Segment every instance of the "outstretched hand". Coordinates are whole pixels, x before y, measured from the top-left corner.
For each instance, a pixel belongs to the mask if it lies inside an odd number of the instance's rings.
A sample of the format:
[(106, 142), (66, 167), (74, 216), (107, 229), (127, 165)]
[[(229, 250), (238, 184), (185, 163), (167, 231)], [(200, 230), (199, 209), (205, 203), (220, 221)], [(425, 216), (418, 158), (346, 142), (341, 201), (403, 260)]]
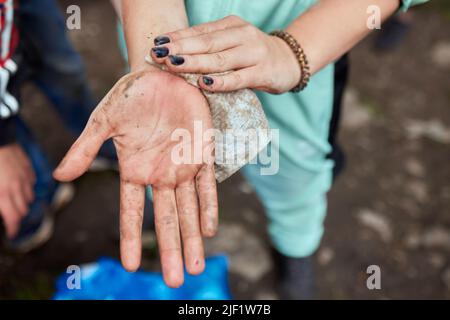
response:
[[(111, 90), (100, 103), (92, 114), (86, 128), (72, 147), (54, 173), (55, 178), (61, 181), (70, 181), (82, 175), (89, 167), (105, 140), (113, 138), (117, 151), (120, 170), (120, 242), (122, 263), (127, 270), (134, 271), (139, 267), (141, 258), (141, 235), (146, 186), (151, 185), (153, 190), (155, 213), (155, 223), (163, 273), (165, 282), (172, 287), (179, 287), (183, 282), (183, 261), (181, 243), (183, 244), (184, 260), (188, 273), (199, 274), (204, 270), (204, 256), (202, 236), (214, 236), (218, 222), (218, 212), (216, 186), (212, 154), (214, 142), (194, 135), (194, 121), (200, 121), (203, 132), (212, 128), (211, 116), (207, 102), (199, 90), (180, 78), (169, 73), (151, 69), (127, 74)], [(174, 162), (172, 150), (180, 143), (170, 136), (177, 129), (187, 130), (209, 157), (202, 157), (204, 161), (189, 163)]]

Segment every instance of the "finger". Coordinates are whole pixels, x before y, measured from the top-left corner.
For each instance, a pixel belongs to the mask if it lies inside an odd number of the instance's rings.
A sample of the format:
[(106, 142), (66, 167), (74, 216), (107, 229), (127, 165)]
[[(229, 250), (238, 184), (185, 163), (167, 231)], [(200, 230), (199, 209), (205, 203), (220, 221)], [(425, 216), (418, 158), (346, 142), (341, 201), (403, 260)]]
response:
[(24, 185), (26, 184), (24, 184), (14, 189), (14, 191), (11, 196), (12, 200), (17, 212), (21, 218), (25, 217), (28, 211), (28, 202), (26, 198), (24, 190)]
[(36, 176), (33, 167), (30, 165), (32, 164), (28, 164), (26, 169), (27, 179), (33, 187), (36, 182)]
[(187, 271), (191, 274), (199, 274), (203, 271), (205, 266), (203, 245), (200, 226), (200, 215), (196, 190), (194, 181), (192, 181), (176, 188), (176, 199), (180, 226), (183, 243), (183, 249), (186, 267)]
[[(201, 54), (219, 52), (241, 45), (245, 39), (242, 38), (243, 35), (242, 28), (230, 28), (232, 29), (222, 30), (193, 37), (181, 39), (166, 44), (162, 46), (157, 46), (152, 49), (152, 55), (153, 53), (158, 60), (164, 52), (166, 57), (168, 54), (177, 55), (186, 55)], [(155, 53), (161, 53), (158, 55)]]
[(34, 199), (34, 193), (33, 188), (36, 181), (36, 176), (33, 168), (27, 156), (24, 152), (20, 152), (17, 161), (21, 163), (22, 170), (21, 174), (21, 178), (23, 181), (20, 188), (16, 188), (23, 194), (26, 203), (31, 203)]
[[(197, 25), (192, 27), (165, 34), (171, 41), (176, 41), (180, 39), (188, 38), (217, 31), (240, 26), (247, 24), (244, 20), (236, 16), (229, 16), (222, 19), (215, 21)], [(158, 42), (158, 39), (164, 36), (162, 36), (155, 38), (155, 46)]]
[(20, 216), (17, 211), (11, 198), (9, 197), (2, 197), (0, 200), (0, 214), (2, 215), (7, 236), (10, 239), (14, 238), (17, 234), (19, 230), (20, 226), (20, 220), (21, 222)]
[(57, 168), (54, 172), (55, 179), (62, 181), (70, 181), (75, 179), (82, 175), (89, 167), (97, 154), (104, 141), (109, 138), (109, 127), (102, 114), (98, 112), (94, 112), (88, 122), (83, 132), (71, 148)]
[(176, 65), (170, 56), (165, 62), (169, 70), (176, 72), (193, 73), (216, 73), (255, 66), (257, 59), (254, 55), (249, 55), (246, 49), (242, 46), (225, 51), (210, 54), (188, 55), (183, 55), (184, 63)]
[(24, 183), (23, 186), (23, 193), (25, 197), (26, 202), (29, 204), (34, 201), (34, 191), (33, 189), (35, 181), (31, 183)]
[(141, 238), (143, 214), (145, 199), (145, 187), (122, 180), (120, 188), (120, 247), (122, 263), (125, 269), (132, 272), (137, 270), (139, 267), (141, 259), (141, 246), (142, 248)]
[(154, 194), (155, 220), (156, 231), (159, 249), (164, 280), (169, 287), (175, 288), (181, 286), (184, 280), (183, 267), (183, 262), (181, 252), (181, 248), (180, 235), (176, 202), (175, 193), (173, 189), (162, 189), (153, 187)]
[(21, 163), (21, 167), (23, 168), (23, 172), (24, 178), (28, 180), (33, 184), (36, 182), (36, 178), (34, 170), (27, 155), (20, 149), (21, 151), (17, 160)]
[(248, 88), (254, 88), (258, 86), (259, 79), (258, 78), (260, 74), (255, 66), (254, 67), (246, 68), (237, 71), (222, 75), (212, 75), (204, 76), (200, 77), (198, 83), (201, 88), (213, 92), (228, 92)]
[(203, 236), (207, 237), (211, 237), (215, 235), (217, 231), (218, 223), (218, 205), (216, 183), (214, 169), (214, 165), (204, 165), (197, 175), (196, 179), (198, 196), (200, 205), (200, 212), (201, 228)]
[(181, 39), (161, 46), (153, 47), (150, 53), (153, 61), (158, 64), (167, 63), (173, 60), (173, 56), (182, 56), (198, 54), (214, 53), (219, 52), (239, 46), (242, 41), (242, 32), (239, 32), (237, 28), (232, 28), (234, 29), (223, 30), (190, 38)]

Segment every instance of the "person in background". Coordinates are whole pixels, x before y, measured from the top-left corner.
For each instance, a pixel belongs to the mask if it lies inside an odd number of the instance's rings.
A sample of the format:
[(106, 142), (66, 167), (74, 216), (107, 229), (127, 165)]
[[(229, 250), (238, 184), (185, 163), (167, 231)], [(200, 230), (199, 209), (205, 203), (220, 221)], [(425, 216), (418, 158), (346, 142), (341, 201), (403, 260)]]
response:
[[(12, 0), (3, 0), (0, 4), (3, 25), (1, 34), (2, 50), (2, 58), (0, 62), (1, 87), (0, 124), (0, 215), (3, 221), (8, 239), (5, 244), (11, 249), (22, 252), (26, 252), (40, 246), (49, 239), (53, 231), (54, 214), (73, 197), (73, 187), (68, 184), (58, 184), (52, 176), (53, 169), (44, 153), (35, 140), (31, 132), (21, 118), (19, 110), (20, 102), (20, 89), (26, 81), (31, 81), (43, 92), (59, 115), (64, 125), (75, 135), (80, 134), (97, 102), (94, 98), (88, 84), (81, 58), (72, 46), (67, 36), (64, 19), (55, 0), (20, 0), (15, 7)], [(117, 166), (114, 147), (109, 141), (102, 149), (97, 169), (113, 169)]]

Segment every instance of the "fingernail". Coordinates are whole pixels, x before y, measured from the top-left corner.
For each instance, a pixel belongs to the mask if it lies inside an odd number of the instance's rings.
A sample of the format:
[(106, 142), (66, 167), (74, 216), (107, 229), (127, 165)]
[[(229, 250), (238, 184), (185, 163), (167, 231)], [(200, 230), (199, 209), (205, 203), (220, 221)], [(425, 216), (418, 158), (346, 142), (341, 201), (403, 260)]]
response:
[(152, 50), (155, 54), (157, 58), (163, 58), (167, 56), (169, 52), (169, 49), (166, 47), (156, 47), (152, 48)]
[(154, 44), (157, 46), (169, 43), (170, 41), (170, 39), (166, 36), (159, 36), (154, 39)]
[(213, 78), (212, 78), (208, 76), (203, 76), (203, 83), (208, 86), (210, 86), (214, 84), (214, 82)]
[(185, 59), (183, 57), (174, 55), (170, 55), (169, 58), (172, 64), (178, 66), (178, 65), (182, 65), (185, 61)]

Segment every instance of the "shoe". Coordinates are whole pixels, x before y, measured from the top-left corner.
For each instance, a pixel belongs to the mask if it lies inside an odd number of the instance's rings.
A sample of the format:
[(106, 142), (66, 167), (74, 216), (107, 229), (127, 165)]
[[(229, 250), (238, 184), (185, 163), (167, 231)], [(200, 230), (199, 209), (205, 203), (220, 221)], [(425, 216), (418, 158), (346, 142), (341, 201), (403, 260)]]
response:
[(275, 268), (277, 274), (278, 288), (278, 293), (281, 300), (311, 300), (314, 296), (314, 289), (315, 285), (314, 274), (313, 261), (312, 257), (298, 258), (292, 258), (284, 255), (275, 250), (272, 251)]
[(5, 245), (8, 250), (18, 253), (27, 253), (40, 247), (46, 243), (50, 239), (54, 232), (54, 223), (56, 213), (64, 207), (74, 198), (75, 190), (74, 186), (70, 183), (58, 184), (53, 193), (50, 203), (44, 199), (37, 199), (30, 207), (30, 211), (21, 223), (21, 226), (18, 234), (14, 239), (5, 241)]

